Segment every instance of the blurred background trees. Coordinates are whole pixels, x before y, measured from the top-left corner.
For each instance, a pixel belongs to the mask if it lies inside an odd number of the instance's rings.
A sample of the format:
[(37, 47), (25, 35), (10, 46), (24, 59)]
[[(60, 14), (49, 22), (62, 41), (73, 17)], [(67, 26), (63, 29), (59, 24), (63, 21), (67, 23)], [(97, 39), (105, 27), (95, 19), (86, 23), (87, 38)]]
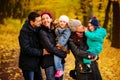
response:
[[(60, 15), (64, 14), (68, 16), (69, 16), (70, 19), (75, 18), (80, 20), (83, 24), (83, 25), (87, 26), (88, 21), (92, 16), (96, 16), (100, 22), (100, 26), (106, 28), (107, 32), (107, 36), (103, 45), (104, 48), (103, 49), (102, 53), (100, 54), (100, 58), (98, 61), (100, 69), (101, 74), (103, 78), (103, 80), (119, 80), (120, 78), (120, 67), (119, 69), (120, 63), (120, 16), (120, 0), (0, 0), (0, 80), (23, 80), (22, 72), (21, 71), (18, 67), (19, 46), (18, 39), (19, 32), (22, 26), (28, 15), (31, 11), (36, 11), (39, 13), (41, 13), (43, 11), (49, 11), (53, 13), (55, 19), (59, 18)], [(70, 77), (68, 72), (72, 69), (74, 68), (74, 58), (72, 54), (69, 54), (66, 59), (65, 78), (67, 80), (72, 80)], [(44, 75), (43, 75), (44, 77), (46, 76)]]
[(69, 16), (69, 18), (75, 18), (81, 20), (86, 27), (89, 19), (93, 16), (95, 16), (99, 19), (100, 23), (100, 25), (107, 29), (108, 33), (107, 38), (111, 40), (112, 42), (112, 46), (118, 48), (120, 48), (120, 22), (119, 24), (120, 18), (120, 0), (64, 0), (66, 1), (62, 0), (34, 0), (36, 1), (32, 0), (0, 0), (0, 24), (4, 24), (4, 20), (9, 18), (14, 19), (19, 19), (21, 22), (22, 24), (23, 19), (25, 19), (31, 11), (36, 11), (40, 13), (43, 11), (49, 11), (53, 13), (55, 19), (57, 19), (60, 15), (64, 14)]

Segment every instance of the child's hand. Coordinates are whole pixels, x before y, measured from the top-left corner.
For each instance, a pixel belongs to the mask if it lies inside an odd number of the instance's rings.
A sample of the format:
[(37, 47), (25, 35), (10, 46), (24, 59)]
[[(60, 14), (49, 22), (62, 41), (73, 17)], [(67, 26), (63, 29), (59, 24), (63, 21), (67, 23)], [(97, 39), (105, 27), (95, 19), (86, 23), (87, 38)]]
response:
[(59, 24), (59, 20), (57, 19), (53, 21), (53, 24), (58, 25)]
[(84, 27), (85, 32), (88, 30), (87, 27)]
[(62, 49), (58, 46), (57, 47), (58, 49)]
[(93, 59), (91, 59), (92, 62), (96, 61), (98, 58), (97, 54)]

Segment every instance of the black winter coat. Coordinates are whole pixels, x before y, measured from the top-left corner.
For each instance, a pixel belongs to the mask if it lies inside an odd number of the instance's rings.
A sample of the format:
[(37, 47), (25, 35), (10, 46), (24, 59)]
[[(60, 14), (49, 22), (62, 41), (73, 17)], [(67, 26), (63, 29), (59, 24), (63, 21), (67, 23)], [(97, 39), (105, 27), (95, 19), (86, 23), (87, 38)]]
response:
[(38, 43), (39, 43), (38, 40), (38, 28), (32, 28), (30, 24), (29, 25), (29, 21), (26, 21), (21, 30), (20, 31), (19, 39), (20, 49), (19, 63), (19, 67), (24, 70), (31, 70), (35, 71), (39, 69), (40, 69), (40, 65), (41, 57), (43, 54), (43, 53), (42, 49)]
[(73, 37), (77, 35), (71, 35), (71, 38), (69, 40), (69, 47), (73, 54), (75, 58), (75, 66), (76, 76), (76, 80), (102, 80), (98, 67), (98, 65), (96, 61), (94, 63), (93, 61), (91, 65), (92, 71), (92, 73), (81, 73), (80, 70), (81, 67), (80, 66), (81, 64), (83, 68), (84, 67), (83, 64), (84, 66), (83, 59), (84, 58), (90, 59), (88, 57), (88, 55), (92, 57), (91, 58), (94, 56), (90, 53), (86, 51), (88, 47), (86, 43), (86, 37), (85, 36), (82, 38), (77, 38)]
[(50, 66), (54, 66), (54, 56), (52, 55), (56, 55), (62, 58), (63, 58), (63, 62), (65, 57), (66, 57), (66, 53), (65, 52), (61, 50), (56, 47), (56, 43), (55, 38), (56, 38), (54, 30), (51, 30), (42, 25), (40, 31), (39, 30), (39, 35), (40, 43), (41, 43), (43, 48), (47, 50), (50, 54), (51, 55), (44, 55), (42, 63), (42, 67), (45, 68), (49, 67)]

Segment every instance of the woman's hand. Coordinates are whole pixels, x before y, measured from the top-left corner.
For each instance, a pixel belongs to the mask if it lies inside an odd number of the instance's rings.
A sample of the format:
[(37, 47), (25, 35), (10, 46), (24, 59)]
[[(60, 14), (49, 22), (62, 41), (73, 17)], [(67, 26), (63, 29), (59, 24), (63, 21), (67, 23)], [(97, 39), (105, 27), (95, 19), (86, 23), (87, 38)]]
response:
[(45, 49), (43, 49), (43, 54), (45, 55), (49, 55), (50, 53)]

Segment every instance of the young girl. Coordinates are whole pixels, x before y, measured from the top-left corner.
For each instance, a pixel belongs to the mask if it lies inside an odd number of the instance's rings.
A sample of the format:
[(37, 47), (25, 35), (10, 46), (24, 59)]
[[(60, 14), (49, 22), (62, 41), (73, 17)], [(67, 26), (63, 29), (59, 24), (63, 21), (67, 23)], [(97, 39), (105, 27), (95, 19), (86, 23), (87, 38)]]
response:
[[(63, 15), (59, 17), (58, 22), (58, 26), (55, 31), (56, 37), (57, 35), (56, 41), (56, 45), (58, 48), (59, 49), (60, 49), (66, 52), (67, 54), (68, 50), (67, 42), (71, 34), (71, 32), (69, 28), (68, 27), (69, 18), (65, 15)], [(54, 56), (54, 61), (55, 67), (57, 71), (56, 72), (55, 77), (59, 77), (63, 75), (64, 71), (63, 73), (63, 66), (61, 64), (62, 59), (59, 57), (55, 55)]]
[[(88, 29), (89, 30), (85, 29), (85, 34), (87, 38), (87, 43), (89, 48), (90, 49), (86, 50), (94, 54), (95, 55), (99, 55), (102, 50), (102, 45), (104, 41), (104, 39), (106, 35), (106, 30), (104, 28), (100, 28), (99, 25), (99, 21), (95, 18), (97, 17), (92, 17), (89, 21), (88, 25)], [(83, 61), (86, 65), (87, 63), (88, 68), (90, 68), (91, 60), (85, 59), (83, 59)]]

